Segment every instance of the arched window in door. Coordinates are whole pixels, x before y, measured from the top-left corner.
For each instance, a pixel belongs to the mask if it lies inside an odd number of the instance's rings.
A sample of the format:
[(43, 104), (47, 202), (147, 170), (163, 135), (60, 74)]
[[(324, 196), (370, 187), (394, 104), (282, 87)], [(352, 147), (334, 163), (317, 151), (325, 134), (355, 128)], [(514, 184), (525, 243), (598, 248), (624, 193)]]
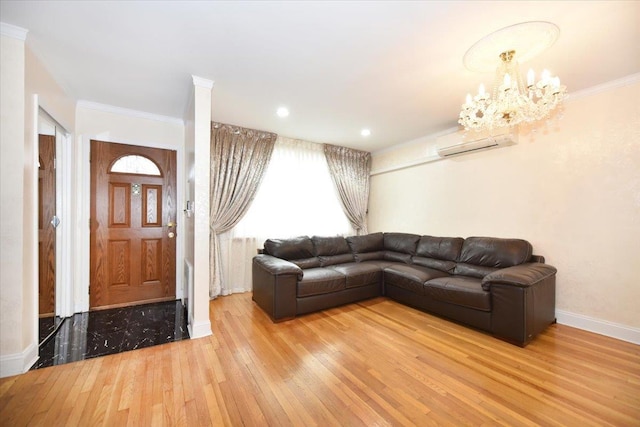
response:
[(133, 174), (157, 176), (162, 176), (162, 175), (158, 167), (153, 161), (146, 157), (139, 155), (126, 155), (116, 160), (112, 165), (109, 171), (111, 173), (120, 173)]

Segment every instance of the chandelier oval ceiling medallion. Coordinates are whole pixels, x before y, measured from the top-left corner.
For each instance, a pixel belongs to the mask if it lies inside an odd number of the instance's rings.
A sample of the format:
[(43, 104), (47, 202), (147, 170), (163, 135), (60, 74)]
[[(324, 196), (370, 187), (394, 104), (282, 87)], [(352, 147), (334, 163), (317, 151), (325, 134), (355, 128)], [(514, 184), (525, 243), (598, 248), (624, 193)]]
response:
[(531, 59), (551, 46), (558, 38), (560, 31), (556, 25), (549, 22), (535, 21), (517, 24), (507, 27), (490, 34), (473, 45), (464, 55), (464, 66), (472, 71), (485, 72), (495, 68), (498, 62), (493, 90), (490, 95), (481, 83), (478, 93), (473, 97), (469, 93), (462, 107), (458, 122), (468, 130), (486, 130), (514, 126), (524, 122), (532, 122), (546, 118), (562, 101), (566, 95), (566, 87), (560, 84), (559, 78), (551, 76), (547, 70), (542, 71), (538, 82), (532, 69), (527, 73), (526, 84), (519, 72), (519, 64)]

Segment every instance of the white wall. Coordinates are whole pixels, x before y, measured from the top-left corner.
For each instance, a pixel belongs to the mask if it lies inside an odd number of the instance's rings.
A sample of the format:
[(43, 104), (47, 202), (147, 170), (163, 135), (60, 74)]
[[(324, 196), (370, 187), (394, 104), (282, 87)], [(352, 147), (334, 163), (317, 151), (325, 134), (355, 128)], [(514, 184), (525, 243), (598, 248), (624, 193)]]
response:
[(25, 51), (26, 73), (26, 82), (27, 96), (30, 94), (37, 94), (39, 107), (46, 111), (46, 112), (69, 132), (73, 132), (75, 127), (75, 120), (76, 100), (69, 96), (64, 88), (59, 85), (53, 78), (39, 59), (28, 46)]
[(76, 111), (76, 131), (78, 143), (76, 178), (80, 189), (80, 196), (77, 201), (76, 211), (81, 213), (79, 217), (80, 235), (76, 245), (80, 247), (78, 269), (76, 273), (78, 277), (74, 300), (76, 312), (87, 311), (89, 307), (88, 287), (89, 283), (89, 229), (88, 224), (90, 205), (90, 165), (89, 161), (90, 141), (94, 139), (102, 141), (177, 150), (177, 199), (179, 203), (177, 211), (177, 235), (176, 290), (178, 299), (183, 295), (183, 269), (184, 239), (182, 231), (185, 223), (181, 202), (184, 198), (185, 177), (184, 166), (184, 126), (181, 120), (88, 102), (80, 101)]
[[(370, 231), (399, 231), (446, 236), (488, 236), (525, 238), (533, 244), (534, 252), (545, 256), (548, 263), (557, 267), (557, 311), (559, 320), (580, 318), (624, 328), (628, 327), (637, 340), (640, 323), (640, 181), (640, 80), (637, 75), (598, 91), (565, 102), (564, 117), (549, 130), (521, 136), (518, 145), (463, 156), (379, 174), (372, 176), (369, 216)], [(405, 163), (433, 152), (434, 138), (425, 138), (373, 155), (373, 170), (381, 170)]]
[(34, 298), (27, 298), (34, 292), (28, 288), (33, 276), (25, 262), (25, 210), (24, 181), (26, 170), (34, 166), (25, 164), (28, 159), (28, 151), (25, 146), (25, 32), (20, 38), (6, 35), (6, 26), (2, 23), (2, 34), (0, 38), (0, 230), (0, 376), (12, 375), (23, 371), (26, 364), (34, 361), (37, 354), (37, 344), (33, 346), (33, 330), (37, 314), (34, 305), (27, 303)]

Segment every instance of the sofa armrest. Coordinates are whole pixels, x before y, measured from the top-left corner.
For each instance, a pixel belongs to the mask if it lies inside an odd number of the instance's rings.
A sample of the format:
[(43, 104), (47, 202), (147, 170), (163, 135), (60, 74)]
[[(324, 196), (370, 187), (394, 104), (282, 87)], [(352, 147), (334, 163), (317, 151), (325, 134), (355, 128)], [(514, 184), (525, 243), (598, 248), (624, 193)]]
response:
[(491, 331), (494, 335), (523, 347), (548, 326), (555, 322), (555, 287), (557, 270), (553, 267), (542, 263), (527, 263), (516, 266), (498, 270), (485, 276), (482, 282), (483, 289), (490, 291), (492, 304), (491, 323)]
[(279, 258), (264, 254), (253, 257), (252, 274), (253, 294), (252, 299), (275, 321), (280, 321), (295, 317), (297, 310), (297, 303), (296, 299), (297, 289), (297, 284), (303, 275), (302, 269), (295, 264)]
[(258, 265), (272, 275), (278, 275), (293, 274), (298, 275), (300, 280), (303, 276), (303, 272), (301, 268), (295, 264), (289, 261), (269, 255), (263, 254), (259, 254), (254, 257), (254, 263)]
[(485, 291), (489, 291), (492, 284), (503, 284), (521, 287), (526, 287), (531, 286), (546, 279), (547, 278), (556, 274), (557, 270), (555, 267), (546, 264), (538, 263), (527, 263), (498, 270), (485, 276), (482, 281), (482, 287)]

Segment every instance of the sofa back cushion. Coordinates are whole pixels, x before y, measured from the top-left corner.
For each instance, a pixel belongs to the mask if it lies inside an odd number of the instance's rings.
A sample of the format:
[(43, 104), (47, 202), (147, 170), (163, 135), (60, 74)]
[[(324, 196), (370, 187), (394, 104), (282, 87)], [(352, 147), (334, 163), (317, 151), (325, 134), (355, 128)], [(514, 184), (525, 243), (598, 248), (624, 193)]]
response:
[(458, 237), (444, 237), (422, 236), (418, 243), (415, 255), (419, 257), (430, 258), (456, 262), (459, 256), (465, 239)]
[(407, 233), (384, 233), (384, 247), (385, 251), (384, 258), (386, 260), (399, 262), (410, 263), (412, 255), (415, 254), (417, 244), (421, 236)]
[(347, 242), (351, 249), (354, 254), (359, 253), (371, 252), (380, 251), (384, 250), (384, 237), (383, 233), (379, 232), (366, 235), (358, 236), (350, 236), (346, 238)]
[(332, 265), (352, 262), (354, 261), (354, 257), (345, 238), (340, 236), (326, 237), (314, 236), (311, 238), (314, 249), (314, 253), (319, 259), (321, 266), (328, 266)]
[(458, 274), (482, 278), (487, 274), (498, 269), (521, 264), (529, 261), (532, 255), (532, 247), (530, 243), (525, 240), (519, 239), (507, 239), (484, 237), (470, 237), (465, 240), (455, 270), (455, 274)]
[(422, 266), (431, 268), (450, 273), (454, 271), (463, 243), (465, 239), (459, 238), (440, 237), (426, 236), (422, 236), (419, 241), (416, 249), (416, 253), (412, 259), (412, 263)]
[(265, 253), (270, 255), (290, 261), (296, 264), (301, 268), (312, 268), (320, 266), (320, 260), (314, 254), (314, 249), (312, 241), (308, 236), (301, 236), (299, 237), (284, 239), (269, 239), (265, 241), (264, 246)]
[(346, 238), (348, 244), (357, 262), (375, 259), (383, 259), (384, 255), (384, 236), (382, 232), (359, 236), (350, 236)]

